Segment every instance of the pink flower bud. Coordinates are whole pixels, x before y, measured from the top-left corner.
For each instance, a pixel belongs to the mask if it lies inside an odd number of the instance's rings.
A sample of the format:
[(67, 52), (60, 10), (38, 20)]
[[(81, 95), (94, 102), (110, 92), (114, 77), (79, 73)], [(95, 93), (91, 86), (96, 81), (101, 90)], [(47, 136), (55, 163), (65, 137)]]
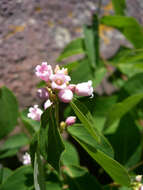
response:
[(67, 87), (67, 83), (71, 80), (70, 76), (60, 73), (58, 73), (56, 74), (51, 76), (51, 78), (50, 78), (52, 82), (51, 85), (52, 88), (54, 89), (61, 90), (66, 88)]
[(89, 82), (80, 83), (76, 85), (75, 89), (75, 93), (79, 96), (91, 96), (93, 93), (92, 81), (87, 81)]
[(68, 75), (68, 71), (67, 68), (64, 68), (60, 69), (59, 65), (56, 65), (55, 70), (54, 68), (54, 73), (57, 74), (61, 74)]
[(49, 98), (49, 94), (47, 90), (45, 88), (41, 88), (37, 90), (37, 94), (39, 98), (40, 97), (42, 99), (48, 99)]
[(43, 62), (42, 65), (38, 65), (36, 66), (36, 70), (35, 74), (41, 79), (47, 82), (49, 81), (50, 77), (53, 73), (51, 65), (47, 65), (47, 62)]
[(76, 122), (76, 117), (75, 116), (71, 116), (67, 118), (65, 122), (67, 126), (72, 125)]
[(68, 85), (68, 89), (70, 89), (74, 94), (75, 90), (76, 85), (74, 84), (70, 84)]
[(59, 99), (63, 102), (66, 103), (70, 102), (72, 100), (73, 96), (73, 92), (69, 89), (64, 89), (62, 90), (58, 93), (58, 95)]
[(44, 104), (44, 109), (46, 109), (52, 105), (53, 104), (50, 100), (49, 98)]
[(39, 121), (40, 121), (41, 116), (43, 112), (42, 110), (38, 108), (38, 105), (34, 105), (34, 107), (30, 107), (29, 109), (29, 113), (27, 115), (28, 117), (34, 120)]
[(143, 190), (143, 185), (141, 185), (139, 189), (139, 190)]

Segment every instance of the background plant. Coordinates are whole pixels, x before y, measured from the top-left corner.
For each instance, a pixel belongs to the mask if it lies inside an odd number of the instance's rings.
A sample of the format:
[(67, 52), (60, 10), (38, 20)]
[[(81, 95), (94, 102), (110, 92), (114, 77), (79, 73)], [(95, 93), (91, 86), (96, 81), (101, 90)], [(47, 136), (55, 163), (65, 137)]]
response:
[[(65, 64), (64, 67), (68, 68), (71, 74), (72, 83), (79, 83), (85, 81), (92, 80), (96, 91), (96, 87), (100, 84), (106, 73), (110, 73), (110, 82), (115, 85), (117, 90), (110, 96), (105, 93), (101, 96), (95, 93), (94, 98), (77, 98), (70, 103), (64, 111), (63, 115), (64, 119), (70, 115), (76, 115), (78, 119), (76, 124), (67, 128), (67, 132), (70, 136), (69, 140), (62, 140), (59, 130), (54, 118), (55, 116), (55, 110), (50, 108), (46, 110), (42, 116), (41, 123), (27, 118), (27, 111), (19, 111), (18, 105), (15, 97), (9, 89), (2, 87), (0, 91), (0, 126), (1, 130), (0, 137), (2, 139), (6, 137), (14, 128), (19, 121), (22, 128), (23, 132), (7, 138), (2, 145), (0, 151), (1, 166), (0, 173), (0, 190), (17, 189), (21, 190), (33, 189), (40, 190), (48, 189), (52, 190), (65, 189), (108, 189), (122, 189), (126, 190), (140, 188), (140, 181), (135, 180), (136, 174), (143, 174), (142, 150), (143, 146), (142, 127), (143, 108), (142, 110), (143, 87), (142, 83), (143, 73), (142, 59), (143, 55), (142, 49), (143, 33), (142, 27), (134, 18), (126, 16), (124, 11), (126, 6), (124, 0), (118, 1), (112, 0), (115, 10), (115, 15), (111, 16), (105, 16), (100, 18), (94, 13), (91, 26), (83, 26), (84, 37), (76, 39), (67, 45), (57, 60), (59, 62), (71, 56), (82, 54), (83, 58), (73, 62)], [(120, 47), (114, 56), (107, 60), (103, 59), (100, 55), (99, 48), (99, 24), (101, 23), (110, 26), (120, 31), (132, 45), (132, 48), (124, 47)], [(11, 165), (7, 165), (7, 161), (17, 154), (20, 148), (30, 143), (30, 152), (32, 165), (16, 167), (22, 165), (18, 162), (13, 161)], [(81, 163), (88, 154), (92, 158), (91, 162), (92, 168), (84, 162), (84, 166), (89, 167), (88, 171)], [(109, 71), (109, 66), (115, 67), (115, 71)], [(73, 141), (76, 145), (77, 149), (69, 142)], [(44, 83), (41, 83), (37, 86), (41, 87)], [(12, 169), (18, 168), (14, 172)], [(78, 149), (80, 154), (76, 153)]]

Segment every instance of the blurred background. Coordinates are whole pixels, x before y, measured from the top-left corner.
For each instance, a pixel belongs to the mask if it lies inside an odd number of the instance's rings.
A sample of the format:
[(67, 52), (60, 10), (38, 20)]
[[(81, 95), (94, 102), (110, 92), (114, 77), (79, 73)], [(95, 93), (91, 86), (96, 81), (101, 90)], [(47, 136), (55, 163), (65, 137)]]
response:
[[(26, 0), (0, 0), (0, 86), (6, 85), (8, 87), (14, 92), (18, 99), (21, 108), (24, 108), (37, 102), (36, 95), (36, 85), (39, 80), (35, 77), (34, 70), (35, 66), (43, 61), (47, 61), (49, 64), (56, 65), (56, 59), (65, 46), (67, 44), (73, 39), (82, 35), (82, 25), (90, 23), (92, 13), (97, 11), (98, 5), (98, 0)], [(101, 43), (100, 47), (102, 56), (105, 58), (112, 56), (118, 49), (119, 45), (124, 44), (131, 46), (120, 33), (107, 26), (100, 25), (100, 31)], [(143, 23), (143, 0), (127, 0), (127, 16), (134, 16), (141, 23)], [(102, 0), (101, 15), (114, 14), (112, 4), (109, 0)]]

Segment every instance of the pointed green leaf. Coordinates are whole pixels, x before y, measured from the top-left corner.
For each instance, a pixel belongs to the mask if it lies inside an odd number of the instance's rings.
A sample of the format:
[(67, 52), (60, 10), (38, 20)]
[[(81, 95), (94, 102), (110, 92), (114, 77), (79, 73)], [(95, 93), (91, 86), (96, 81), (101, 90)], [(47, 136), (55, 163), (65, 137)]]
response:
[(17, 124), (18, 112), (18, 104), (16, 98), (11, 91), (7, 88), (6, 87), (2, 87), (1, 89), (0, 87), (0, 109), (1, 107), (0, 116), (0, 139), (6, 135), (8, 135), (9, 131), (10, 133), (16, 125)]
[(50, 164), (57, 170), (59, 170), (59, 164), (62, 152), (64, 151), (64, 145), (61, 136), (59, 132), (58, 126), (56, 124), (55, 114), (55, 110), (52, 108), (48, 109), (42, 114), (41, 122), (41, 125), (39, 137), (39, 142), (40, 151), (42, 151), (42, 154), (48, 162)]
[[(70, 82), (74, 83), (77, 83), (85, 81), (92, 80), (93, 78), (89, 65), (89, 60), (86, 58), (82, 59), (77, 61), (78, 63), (75, 68), (72, 69), (71, 76), (72, 81)], [(80, 70), (80, 74), (79, 76), (79, 72)]]
[(65, 149), (61, 157), (61, 161), (63, 164), (64, 165), (70, 165), (74, 164), (75, 165), (79, 165), (79, 156), (77, 151), (75, 147), (73, 146), (75, 145), (73, 145), (67, 141), (64, 141)]
[(105, 17), (101, 18), (101, 23), (109, 26), (114, 27), (120, 30), (120, 32), (122, 32), (129, 41), (133, 44), (135, 48), (142, 48), (143, 46), (143, 33), (142, 26), (138, 23), (136, 19), (132, 17), (120, 16), (103, 16)]
[(75, 100), (70, 103), (75, 113), (78, 117), (79, 119), (82, 123), (84, 128), (86, 128), (91, 135), (95, 140), (99, 149), (100, 149), (108, 155), (112, 157), (113, 157), (113, 150), (110, 144), (106, 138), (99, 132), (95, 125), (95, 123), (92, 117), (92, 116), (86, 106), (79, 101), (77, 100)]
[(14, 135), (8, 138), (0, 147), (0, 158), (3, 158), (12, 156), (16, 154), (20, 147), (27, 145), (29, 142), (29, 140), (27, 136), (25, 135), (27, 134), (21, 133)]
[(79, 54), (83, 54), (85, 52), (84, 47), (83, 39), (82, 38), (78, 38), (72, 41), (65, 47), (63, 51), (58, 58), (57, 61), (62, 61), (62, 60), (71, 56)]
[(97, 15), (94, 14), (93, 17), (93, 22), (91, 26), (84, 25), (86, 26), (83, 27), (84, 35), (85, 47), (86, 51), (89, 61), (90, 66), (91, 66), (93, 72), (93, 69), (95, 69), (95, 67), (99, 66), (99, 41), (98, 30), (99, 22), (98, 24), (98, 19)]
[(143, 93), (139, 93), (141, 94), (136, 94), (129, 97), (125, 99), (121, 102), (117, 103), (111, 107), (111, 108), (107, 115), (107, 119), (105, 125), (105, 129), (112, 125), (113, 124), (117, 121), (127, 113), (140, 102), (143, 98)]
[[(129, 115), (125, 115), (120, 121), (119, 125), (115, 133), (108, 135), (108, 139), (111, 143), (115, 151), (115, 159), (121, 163), (121, 164), (126, 165), (126, 164), (128, 161), (136, 151), (141, 142), (141, 137), (140, 132), (135, 123), (133, 118)], [(134, 161), (138, 160), (140, 160), (140, 156), (139, 154), (139, 158)], [(132, 143), (133, 141), (134, 139), (134, 143)], [(138, 163), (134, 163), (134, 165), (136, 164)]]
[(3, 158), (11, 157), (17, 154), (18, 150), (17, 148), (13, 148), (15, 149), (11, 149), (6, 151), (2, 151), (0, 154), (0, 159), (5, 159)]
[(81, 125), (73, 125), (68, 128), (68, 131), (77, 142), (83, 147), (94, 160), (96, 160), (99, 165), (103, 167), (105, 171), (109, 174), (114, 181), (120, 184), (125, 186), (129, 186), (130, 184), (130, 179), (127, 172), (125, 168), (116, 161), (110, 157), (98, 148), (97, 144), (95, 140), (88, 131), (88, 130)]
[(21, 167), (16, 170), (8, 177), (6, 179), (2, 185), (0, 185), (0, 190), (13, 190), (11, 189), (20, 190), (28, 190), (33, 184), (33, 172), (31, 167), (29, 166), (25, 166)]
[(133, 76), (134, 77), (129, 78), (129, 80), (124, 84), (123, 89), (127, 91), (128, 93), (128, 94), (132, 95), (134, 94), (143, 93), (143, 73), (139, 73)]
[(14, 135), (8, 138), (0, 147), (0, 151), (3, 151), (8, 149), (19, 148), (28, 144), (29, 142), (29, 140), (26, 134), (24, 133), (20, 133), (15, 135)]
[(136, 74), (139, 73), (143, 72), (143, 63), (142, 65), (143, 59), (143, 50), (141, 49), (131, 49), (124, 47), (121, 46), (118, 50), (116, 54), (111, 58), (109, 60), (112, 66), (117, 67), (121, 72), (129, 77), (131, 77)]

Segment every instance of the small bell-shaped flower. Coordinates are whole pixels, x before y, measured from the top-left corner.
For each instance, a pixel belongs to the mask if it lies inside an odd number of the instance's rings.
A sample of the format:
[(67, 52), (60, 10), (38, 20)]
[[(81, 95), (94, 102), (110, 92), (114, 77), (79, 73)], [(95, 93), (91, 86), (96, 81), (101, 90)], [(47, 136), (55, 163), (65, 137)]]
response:
[(75, 88), (75, 93), (79, 96), (89, 96), (93, 95), (93, 92), (92, 81), (87, 81), (89, 82), (85, 82), (77, 84)]
[(36, 70), (35, 74), (41, 79), (47, 82), (50, 80), (50, 77), (53, 73), (51, 65), (47, 65), (47, 62), (43, 62), (42, 65), (38, 65), (36, 66)]
[(73, 92), (69, 89), (64, 89), (62, 90), (58, 93), (58, 95), (59, 99), (63, 102), (66, 103), (68, 103), (72, 100), (73, 96)]

